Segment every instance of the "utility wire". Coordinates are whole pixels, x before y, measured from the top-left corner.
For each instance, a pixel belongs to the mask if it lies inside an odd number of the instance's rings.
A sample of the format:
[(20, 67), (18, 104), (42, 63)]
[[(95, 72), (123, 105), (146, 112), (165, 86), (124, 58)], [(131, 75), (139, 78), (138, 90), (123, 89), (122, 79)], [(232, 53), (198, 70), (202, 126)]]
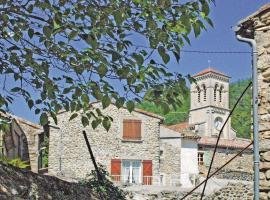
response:
[(190, 191), (183, 197), (180, 199), (182, 200), (184, 199), (191, 194), (197, 189), (204, 183), (209, 179), (219, 172), (221, 170), (226, 166), (238, 156), (240, 155), (254, 143), (252, 142), (244, 148), (229, 160), (214, 172), (207, 178), (194, 188)]
[(208, 171), (207, 175), (203, 189), (203, 191), (202, 191), (200, 200), (204, 199), (203, 198), (207, 183), (213, 163), (216, 152), (218, 145), (221, 135), (222, 132), (225, 126), (235, 109), (238, 104), (250, 86), (251, 86), (252, 82), (251, 81), (248, 85), (237, 100), (237, 101), (234, 106), (232, 110), (230, 112), (227, 118), (220, 131), (219, 132), (219, 133), (216, 143), (213, 154), (210, 165)]
[[(211, 51), (207, 50), (196, 50), (184, 49), (180, 49), (180, 53), (182, 52), (186, 53), (190, 53), (207, 54), (250, 54), (254, 52), (248, 51), (240, 51), (228, 50), (224, 51), (212, 50)], [(154, 48), (149, 46), (143, 45), (132, 44), (131, 47), (143, 48), (147, 49), (156, 50), (158, 49), (158, 47)], [(117, 42), (115, 41), (110, 41), (102, 39), (99, 41), (110, 43), (117, 44)], [(171, 51), (173, 50), (169, 50), (167, 51)]]

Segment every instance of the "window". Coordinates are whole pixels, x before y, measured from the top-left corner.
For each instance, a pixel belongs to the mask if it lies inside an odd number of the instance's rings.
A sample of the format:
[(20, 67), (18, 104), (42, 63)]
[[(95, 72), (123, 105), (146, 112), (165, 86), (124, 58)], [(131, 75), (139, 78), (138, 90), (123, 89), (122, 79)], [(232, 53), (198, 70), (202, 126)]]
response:
[(216, 101), (216, 98), (218, 85), (216, 84), (214, 88), (214, 101)]
[(152, 161), (150, 160), (128, 160), (112, 159), (111, 162), (111, 177), (114, 182), (117, 182), (125, 184), (129, 183), (130, 184), (138, 184), (151, 185), (152, 183)]
[(200, 102), (201, 95), (200, 91), (201, 92), (199, 87), (197, 87), (198, 97), (198, 102)]
[(204, 100), (205, 101), (206, 101), (207, 95), (206, 90), (206, 86), (204, 84), (203, 86), (204, 98), (203, 96)]
[(204, 154), (204, 152), (198, 152), (198, 163), (199, 165), (203, 165), (204, 163), (204, 158), (203, 160)]
[(131, 183), (136, 184), (141, 183), (141, 161), (137, 161), (123, 160), (122, 163), (122, 182), (125, 183)]
[(128, 119), (124, 119), (126, 120), (123, 120), (123, 139), (126, 140), (141, 140), (141, 120)]
[(222, 102), (222, 98), (223, 86), (221, 86), (219, 92), (219, 101)]

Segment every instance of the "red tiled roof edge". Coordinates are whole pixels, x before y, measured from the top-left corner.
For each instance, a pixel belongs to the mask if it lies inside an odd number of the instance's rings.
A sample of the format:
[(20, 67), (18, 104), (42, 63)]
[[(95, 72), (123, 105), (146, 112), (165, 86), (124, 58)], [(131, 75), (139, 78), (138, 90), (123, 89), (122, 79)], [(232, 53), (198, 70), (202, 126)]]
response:
[(208, 73), (213, 73), (223, 76), (230, 78), (231, 77), (227, 75), (212, 68), (208, 68), (202, 71), (197, 73), (198, 74), (193, 75), (193, 77), (201, 76)]

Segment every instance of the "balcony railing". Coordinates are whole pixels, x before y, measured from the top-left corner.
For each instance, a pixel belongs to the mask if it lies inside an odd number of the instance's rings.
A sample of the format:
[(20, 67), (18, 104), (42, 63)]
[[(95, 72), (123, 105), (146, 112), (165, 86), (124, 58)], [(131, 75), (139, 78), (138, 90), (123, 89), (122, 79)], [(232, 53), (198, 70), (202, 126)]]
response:
[[(178, 187), (181, 186), (181, 177), (179, 176), (174, 175), (174, 176), (163, 177), (157, 176), (151, 176), (133, 177), (133, 179), (131, 181), (128, 176), (122, 175), (111, 175), (111, 179), (114, 183), (118, 184), (137, 185), (149, 185), (168, 186), (174, 186)], [(198, 176), (194, 174), (190, 174), (189, 176), (190, 182), (191, 180), (192, 185), (195, 185), (195, 177)]]

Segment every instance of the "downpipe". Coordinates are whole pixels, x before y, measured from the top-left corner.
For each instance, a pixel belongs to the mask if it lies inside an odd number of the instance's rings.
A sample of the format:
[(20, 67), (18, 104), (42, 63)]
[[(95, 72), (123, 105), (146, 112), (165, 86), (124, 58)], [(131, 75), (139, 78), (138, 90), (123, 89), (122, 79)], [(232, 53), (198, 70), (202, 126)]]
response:
[(253, 39), (243, 37), (237, 34), (236, 36), (239, 41), (248, 43), (252, 48), (252, 85), (253, 101), (252, 99), (253, 107), (253, 140), (254, 160), (254, 200), (259, 200), (259, 149), (259, 145), (258, 124), (258, 89), (257, 68), (257, 54), (258, 56), (257, 50), (257, 46), (255, 40)]

